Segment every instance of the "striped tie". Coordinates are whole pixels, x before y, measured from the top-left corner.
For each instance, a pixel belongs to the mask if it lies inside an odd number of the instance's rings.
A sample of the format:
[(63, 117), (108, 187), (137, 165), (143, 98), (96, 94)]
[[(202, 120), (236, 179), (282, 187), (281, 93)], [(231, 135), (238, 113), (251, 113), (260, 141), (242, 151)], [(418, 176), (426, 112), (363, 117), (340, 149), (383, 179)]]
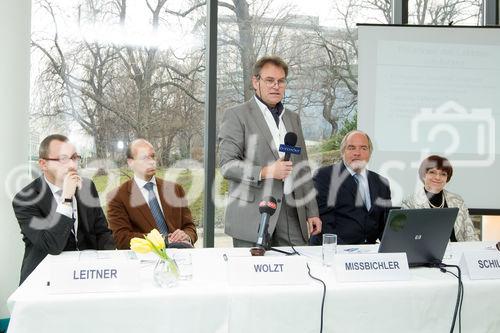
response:
[(162, 235), (166, 236), (168, 233), (168, 228), (167, 226), (159, 204), (154, 192), (153, 188), (155, 185), (151, 182), (149, 182), (144, 185), (144, 187), (148, 192), (148, 203), (153, 216), (156, 222), (159, 231)]
[(371, 200), (369, 192), (368, 187), (366, 184), (365, 178), (361, 175), (357, 173), (353, 175), (358, 185), (358, 191), (367, 210), (369, 211), (371, 207)]

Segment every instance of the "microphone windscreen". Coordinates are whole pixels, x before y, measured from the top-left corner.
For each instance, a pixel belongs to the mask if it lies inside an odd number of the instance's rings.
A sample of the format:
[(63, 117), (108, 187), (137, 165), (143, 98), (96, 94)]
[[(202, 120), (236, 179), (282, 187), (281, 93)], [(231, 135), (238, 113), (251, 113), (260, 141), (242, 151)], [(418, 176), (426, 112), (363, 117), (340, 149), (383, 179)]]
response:
[(284, 144), (290, 146), (295, 146), (297, 142), (297, 137), (296, 133), (292, 132), (287, 132), (284, 138)]
[(259, 203), (259, 210), (260, 214), (266, 213), (270, 215), (271, 217), (275, 212), (277, 207), (277, 203), (275, 198), (270, 196), (271, 197), (267, 197)]

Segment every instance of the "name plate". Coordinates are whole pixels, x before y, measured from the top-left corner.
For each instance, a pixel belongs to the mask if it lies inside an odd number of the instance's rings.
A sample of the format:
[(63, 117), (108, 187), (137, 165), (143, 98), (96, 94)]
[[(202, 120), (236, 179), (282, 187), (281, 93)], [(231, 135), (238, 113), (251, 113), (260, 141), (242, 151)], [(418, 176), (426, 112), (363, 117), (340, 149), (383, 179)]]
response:
[(377, 253), (375, 254), (338, 254), (335, 256), (334, 265), (337, 281), (344, 282), (364, 282), (387, 281), (405, 281), (410, 279), (410, 274), (407, 260), (406, 253)]
[(500, 279), (500, 252), (496, 251), (469, 251), (463, 253), (460, 263), (460, 267), (464, 273), (469, 275), (470, 279)]
[(298, 257), (230, 257), (228, 261), (228, 280), (230, 285), (294, 285), (307, 284), (308, 280), (306, 262), (304, 258)]
[(51, 265), (50, 276), (50, 288), (49, 292), (53, 294), (76, 293), (101, 292), (136, 291), (140, 286), (140, 281), (139, 277), (140, 269), (138, 260), (122, 260), (100, 259), (95, 261), (83, 260), (70, 260), (60, 261), (54, 260)]

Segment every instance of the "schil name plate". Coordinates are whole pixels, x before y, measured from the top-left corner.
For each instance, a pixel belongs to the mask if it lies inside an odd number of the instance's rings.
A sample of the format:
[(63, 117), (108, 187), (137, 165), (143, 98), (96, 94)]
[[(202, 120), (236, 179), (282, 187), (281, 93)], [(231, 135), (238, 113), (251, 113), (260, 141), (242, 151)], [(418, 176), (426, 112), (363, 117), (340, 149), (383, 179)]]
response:
[(460, 261), (460, 266), (464, 274), (468, 274), (470, 279), (476, 280), (479, 279), (500, 279), (500, 252), (496, 251), (472, 251), (464, 252)]
[(227, 262), (228, 268), (228, 280), (230, 285), (293, 285), (308, 284), (306, 260), (301, 257), (263, 257), (259, 257), (229, 257)]
[(103, 259), (97, 260), (60, 260), (62, 261), (55, 260), (51, 263), (50, 280), (48, 283), (50, 286), (49, 292), (53, 294), (76, 293), (101, 292), (135, 291), (139, 289), (140, 285), (140, 268), (138, 260)]
[(335, 255), (334, 264), (335, 272), (337, 281), (344, 282), (364, 282), (387, 281), (405, 281), (410, 279), (410, 274), (407, 260), (406, 253), (375, 253), (371, 254), (339, 254)]

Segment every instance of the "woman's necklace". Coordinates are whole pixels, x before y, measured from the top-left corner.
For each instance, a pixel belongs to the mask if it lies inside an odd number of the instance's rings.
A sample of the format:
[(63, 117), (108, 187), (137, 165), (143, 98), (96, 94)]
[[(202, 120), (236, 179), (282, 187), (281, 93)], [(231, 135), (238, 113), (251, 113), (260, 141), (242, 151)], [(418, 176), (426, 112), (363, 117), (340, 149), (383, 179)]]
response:
[(442, 200), (440, 205), (438, 206), (433, 205), (428, 197), (428, 202), (431, 207), (434, 208), (443, 208), (444, 206), (444, 201), (445, 203), (444, 196), (444, 192), (442, 195)]

